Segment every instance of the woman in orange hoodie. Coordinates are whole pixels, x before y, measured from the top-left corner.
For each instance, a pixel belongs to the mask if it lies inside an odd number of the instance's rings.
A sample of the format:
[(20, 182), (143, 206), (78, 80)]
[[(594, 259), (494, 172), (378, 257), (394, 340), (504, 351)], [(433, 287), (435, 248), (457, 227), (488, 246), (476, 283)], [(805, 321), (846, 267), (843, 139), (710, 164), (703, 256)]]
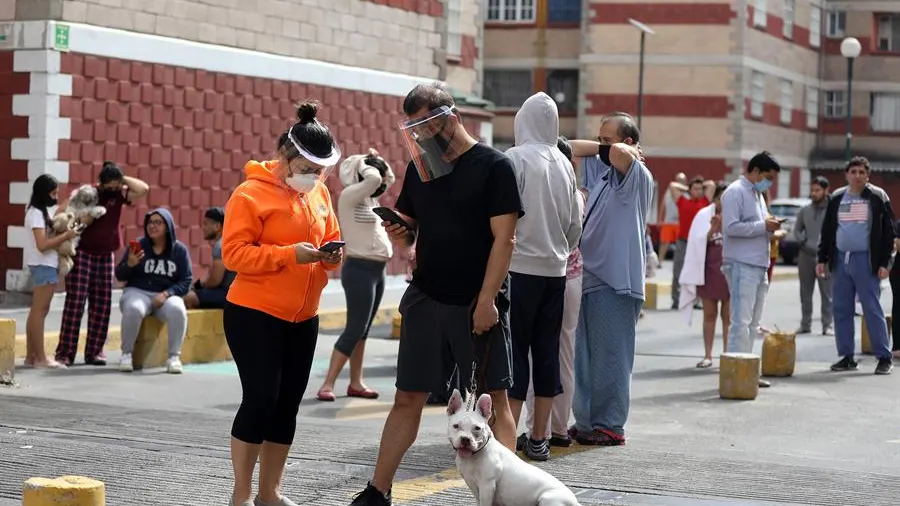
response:
[[(328, 271), (336, 269), (342, 260), (340, 248), (329, 254), (318, 249), (329, 242), (341, 239), (339, 227), (324, 179), (340, 157), (340, 151), (327, 127), (316, 120), (317, 103), (307, 102), (298, 107), (298, 122), (277, 139), (278, 156), (276, 160), (262, 162), (250, 161), (245, 166), (246, 179), (232, 194), (227, 204), (222, 243), (223, 260), (226, 268), (237, 274), (229, 290), (224, 311), (224, 331), (241, 379), (243, 398), (232, 427), (231, 454), (235, 480), (231, 506), (291, 506), (296, 504), (280, 494), (280, 484), (286, 460), (296, 430), (296, 416), (309, 379), (318, 332), (318, 310), (321, 294), (328, 280)], [(258, 495), (251, 504), (251, 481), (257, 458), (260, 462)]]

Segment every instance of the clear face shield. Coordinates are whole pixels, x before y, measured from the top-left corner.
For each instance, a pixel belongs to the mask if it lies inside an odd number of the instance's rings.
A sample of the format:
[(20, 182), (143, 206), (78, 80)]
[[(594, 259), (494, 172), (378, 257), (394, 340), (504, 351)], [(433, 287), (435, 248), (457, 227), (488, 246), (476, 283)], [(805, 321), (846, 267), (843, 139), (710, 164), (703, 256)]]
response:
[(453, 114), (452, 109), (445, 105), (431, 111), (423, 117), (410, 119), (400, 123), (399, 127), (404, 141), (421, 180), (427, 182), (447, 175), (453, 171), (454, 163), (448, 159), (452, 154), (452, 142), (455, 131), (450, 119)]
[(326, 157), (319, 157), (306, 150), (290, 131), (288, 131), (288, 138), (299, 155), (289, 161), (289, 167), (290, 173), (286, 179), (288, 185), (299, 192), (305, 193), (314, 189), (316, 181), (324, 183), (333, 167), (341, 157), (341, 152), (337, 145), (333, 144), (331, 153)]

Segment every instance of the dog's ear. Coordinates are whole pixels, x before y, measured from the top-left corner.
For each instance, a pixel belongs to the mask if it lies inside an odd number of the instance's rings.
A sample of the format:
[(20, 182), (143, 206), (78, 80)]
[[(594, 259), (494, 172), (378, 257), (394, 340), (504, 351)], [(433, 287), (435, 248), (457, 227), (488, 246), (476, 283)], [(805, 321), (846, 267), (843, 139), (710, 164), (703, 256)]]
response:
[(448, 404), (447, 408), (447, 412), (448, 416), (453, 416), (462, 409), (463, 403), (462, 397), (460, 392), (458, 389), (454, 389)]
[(477, 405), (477, 410), (481, 416), (488, 420), (489, 420), (492, 414), (492, 399), (490, 395), (485, 393), (478, 398)]

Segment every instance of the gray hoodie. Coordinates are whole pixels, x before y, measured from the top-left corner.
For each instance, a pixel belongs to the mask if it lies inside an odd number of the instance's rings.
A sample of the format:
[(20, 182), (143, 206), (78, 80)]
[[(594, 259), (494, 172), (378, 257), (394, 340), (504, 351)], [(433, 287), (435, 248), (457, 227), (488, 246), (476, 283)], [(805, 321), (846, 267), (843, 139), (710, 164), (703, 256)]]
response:
[(826, 196), (820, 203), (811, 203), (805, 206), (799, 211), (794, 225), (793, 234), (800, 246), (801, 251), (810, 255), (816, 256), (818, 249), (818, 245), (821, 231), (830, 197)]
[(514, 125), (516, 145), (505, 153), (513, 160), (519, 191), (526, 215), (518, 221), (516, 232), (516, 242), (509, 270), (521, 274), (550, 277), (565, 277), (567, 257), (577, 246), (582, 232), (581, 211), (576, 193), (577, 189), (574, 171), (570, 162), (556, 146), (559, 133), (559, 120), (557, 105), (547, 94), (540, 92), (526, 100), (516, 115)]

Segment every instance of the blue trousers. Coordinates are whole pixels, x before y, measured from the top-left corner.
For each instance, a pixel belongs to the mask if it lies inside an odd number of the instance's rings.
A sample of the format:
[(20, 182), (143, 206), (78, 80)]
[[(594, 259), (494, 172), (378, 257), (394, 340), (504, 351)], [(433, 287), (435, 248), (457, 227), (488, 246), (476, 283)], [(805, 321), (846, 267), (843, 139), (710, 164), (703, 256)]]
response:
[(891, 358), (891, 348), (888, 337), (885, 316), (880, 303), (880, 280), (872, 272), (868, 251), (851, 253), (839, 252), (835, 264), (835, 277), (833, 285), (833, 302), (835, 325), (835, 338), (838, 355), (842, 357), (854, 355), (855, 350), (855, 300), (858, 295), (874, 353), (877, 358)]
[(575, 339), (573, 412), (577, 429), (582, 432), (589, 432), (596, 428), (607, 429), (623, 435), (630, 407), (630, 388), (635, 355), (635, 336), (637, 323), (643, 302), (639, 299), (626, 295), (618, 295), (610, 286), (604, 286), (599, 289), (582, 295), (581, 304)]

